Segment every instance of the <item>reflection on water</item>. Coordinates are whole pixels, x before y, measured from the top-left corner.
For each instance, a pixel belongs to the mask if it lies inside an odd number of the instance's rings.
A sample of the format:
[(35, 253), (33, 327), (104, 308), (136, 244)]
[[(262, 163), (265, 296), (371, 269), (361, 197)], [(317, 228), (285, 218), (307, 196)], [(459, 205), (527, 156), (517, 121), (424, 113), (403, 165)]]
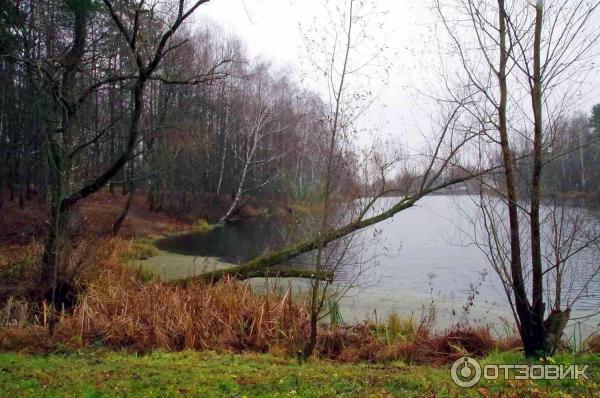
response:
[[(360, 286), (351, 289), (342, 302), (342, 313), (347, 321), (360, 320), (372, 315), (375, 309), (379, 315), (391, 311), (419, 315), (433, 300), (438, 312), (439, 322), (446, 324), (459, 317), (470, 293), (475, 292), (475, 306), (471, 309), (470, 320), (486, 322), (497, 321), (499, 316), (511, 319), (501, 282), (491, 269), (484, 254), (475, 246), (469, 244), (470, 238), (466, 232), (474, 228), (461, 212), (473, 205), (468, 197), (430, 196), (419, 201), (417, 205), (375, 226), (362, 231), (357, 239), (365, 238), (370, 240), (362, 257), (369, 259), (370, 270), (362, 280)], [(261, 254), (268, 249), (276, 249), (291, 240), (283, 237), (290, 233), (269, 218), (215, 229), (207, 234), (190, 234), (163, 239), (156, 244), (161, 250), (191, 256), (213, 256), (224, 262), (239, 263)], [(600, 281), (598, 277), (589, 284), (586, 292), (574, 311), (574, 316), (600, 308)], [(383, 199), (380, 204), (383, 208), (394, 199)]]
[(156, 245), (161, 250), (192, 256), (209, 256), (216, 257), (225, 262), (232, 263), (239, 263), (253, 258), (262, 254), (265, 250), (278, 248), (284, 246), (285, 241), (279, 225), (271, 219), (265, 218), (261, 218), (248, 222), (234, 223), (224, 227), (216, 228), (207, 233), (179, 235), (159, 240)]

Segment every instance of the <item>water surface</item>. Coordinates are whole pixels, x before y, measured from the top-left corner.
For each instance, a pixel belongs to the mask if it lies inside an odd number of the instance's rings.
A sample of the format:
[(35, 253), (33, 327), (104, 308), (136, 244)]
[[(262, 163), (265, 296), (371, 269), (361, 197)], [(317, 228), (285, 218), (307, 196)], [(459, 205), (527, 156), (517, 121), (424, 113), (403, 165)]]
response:
[[(394, 311), (418, 317), (432, 305), (436, 308), (438, 326), (444, 326), (466, 317), (472, 322), (493, 323), (499, 325), (512, 318), (501, 282), (489, 265), (486, 256), (477, 246), (471, 244), (473, 225), (464, 214), (471, 212), (472, 200), (465, 196), (428, 196), (412, 207), (381, 223), (360, 232), (355, 240), (367, 242), (360, 254), (365, 272), (357, 286), (350, 289), (340, 304), (345, 321), (358, 321)], [(151, 261), (153, 266), (171, 278), (178, 278), (245, 261), (290, 242), (292, 233), (272, 219), (260, 219), (215, 229), (207, 234), (193, 234), (170, 237), (159, 241), (157, 245), (163, 253)], [(600, 280), (597, 278), (588, 286), (573, 315), (578, 316), (595, 311), (600, 307)], [(598, 317), (581, 326), (590, 330), (598, 324)], [(382, 208), (388, 206), (396, 199), (387, 197), (378, 204)], [(306, 284), (302, 281), (292, 281), (294, 288), (302, 289)], [(289, 280), (275, 281), (281, 288), (287, 288)], [(257, 288), (264, 284), (263, 280), (252, 282)], [(473, 306), (469, 306), (469, 296), (473, 297)]]

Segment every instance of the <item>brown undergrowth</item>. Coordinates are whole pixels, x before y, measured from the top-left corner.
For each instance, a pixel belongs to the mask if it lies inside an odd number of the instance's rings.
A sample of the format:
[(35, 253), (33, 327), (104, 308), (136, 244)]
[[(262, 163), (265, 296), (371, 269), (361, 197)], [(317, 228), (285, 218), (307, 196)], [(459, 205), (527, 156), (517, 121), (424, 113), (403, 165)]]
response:
[[(33, 245), (40, 246), (47, 233), (48, 223), (48, 210), (46, 205), (31, 200), (24, 208), (20, 208), (17, 203), (7, 203), (0, 210), (0, 256), (11, 258), (21, 253), (24, 247)], [(112, 194), (106, 191), (101, 191), (87, 198), (73, 209), (69, 226), (77, 236), (87, 239), (110, 236), (113, 224), (121, 213), (128, 197), (117, 193)], [(190, 220), (169, 215), (162, 213), (150, 211), (145, 196), (141, 193), (135, 193), (127, 217), (121, 229), (120, 236), (128, 239), (151, 235), (160, 235), (186, 229), (191, 225)]]

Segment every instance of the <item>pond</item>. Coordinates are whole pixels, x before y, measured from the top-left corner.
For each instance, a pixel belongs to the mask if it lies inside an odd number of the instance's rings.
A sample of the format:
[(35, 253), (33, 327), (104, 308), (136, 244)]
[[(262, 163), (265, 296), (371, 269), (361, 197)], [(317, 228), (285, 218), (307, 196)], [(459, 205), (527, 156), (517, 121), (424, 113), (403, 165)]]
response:
[[(473, 201), (467, 196), (438, 196), (425, 197), (413, 207), (398, 214), (392, 218), (360, 232), (359, 237), (367, 239), (368, 243), (361, 253), (368, 271), (361, 278), (358, 285), (350, 289), (341, 302), (341, 311), (346, 322), (354, 322), (395, 311), (405, 315), (419, 317), (433, 305), (436, 310), (437, 327), (442, 327), (466, 317), (471, 322), (501, 324), (512, 319), (501, 282), (489, 265), (486, 256), (477, 246), (470, 244), (473, 225), (465, 215), (473, 206)], [(207, 234), (192, 234), (169, 237), (156, 242), (162, 254), (149, 260), (149, 264), (168, 278), (175, 279), (248, 260), (270, 249), (275, 249), (290, 241), (289, 232), (271, 219), (259, 219), (216, 229)], [(600, 278), (595, 278), (587, 287), (574, 312), (574, 317), (588, 314), (600, 308)], [(289, 283), (301, 290), (305, 285), (304, 281), (278, 280), (277, 285), (286, 289)], [(583, 329), (581, 334), (586, 334), (585, 330), (597, 327), (599, 321), (596, 317), (576, 326)], [(475, 296), (467, 315), (463, 309), (470, 295)], [(395, 198), (385, 198), (378, 204), (382, 209), (393, 202)], [(255, 287), (260, 288), (265, 281), (252, 281)]]

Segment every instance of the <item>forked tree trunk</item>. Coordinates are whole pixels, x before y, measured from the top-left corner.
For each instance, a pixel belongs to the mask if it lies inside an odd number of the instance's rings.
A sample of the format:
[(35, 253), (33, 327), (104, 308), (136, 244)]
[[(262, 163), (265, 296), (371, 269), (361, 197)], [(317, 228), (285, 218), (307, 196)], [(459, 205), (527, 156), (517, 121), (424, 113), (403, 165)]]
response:
[[(570, 309), (553, 311), (544, 322), (545, 306), (543, 299), (543, 275), (541, 245), (540, 218), (541, 179), (542, 165), (542, 100), (541, 55), (541, 35), (543, 11), (543, 4), (541, 0), (537, 0), (533, 51), (534, 61), (531, 89), (531, 97), (534, 116), (534, 153), (530, 197), (531, 195), (530, 224), (532, 272), (532, 302), (528, 300), (523, 274), (522, 260), (516, 186), (514, 174), (514, 162), (508, 138), (507, 111), (508, 94), (506, 80), (506, 74), (508, 55), (506, 43), (507, 32), (504, 0), (498, 0), (499, 11), (500, 61), (498, 76), (500, 90), (499, 117), (499, 129), (505, 176), (510, 235), (510, 265), (513, 291), (519, 330), (526, 355), (535, 357), (554, 354), (570, 315)], [(561, 294), (560, 289), (555, 294)]]
[(542, 329), (536, 324), (528, 298), (523, 275), (522, 259), (517, 200), (518, 196), (516, 190), (514, 167), (515, 166), (508, 136), (507, 109), (508, 94), (507, 83), (507, 68), (508, 54), (506, 41), (507, 35), (505, 8), (505, 0), (498, 0), (499, 16), (499, 29), (500, 61), (498, 73), (498, 79), (500, 91), (500, 99), (498, 107), (500, 144), (502, 153), (506, 191), (507, 205), (509, 216), (510, 246), (510, 266), (512, 281), (512, 290), (514, 295), (515, 309), (517, 314), (519, 331), (527, 354), (532, 355), (539, 350), (544, 340)]

